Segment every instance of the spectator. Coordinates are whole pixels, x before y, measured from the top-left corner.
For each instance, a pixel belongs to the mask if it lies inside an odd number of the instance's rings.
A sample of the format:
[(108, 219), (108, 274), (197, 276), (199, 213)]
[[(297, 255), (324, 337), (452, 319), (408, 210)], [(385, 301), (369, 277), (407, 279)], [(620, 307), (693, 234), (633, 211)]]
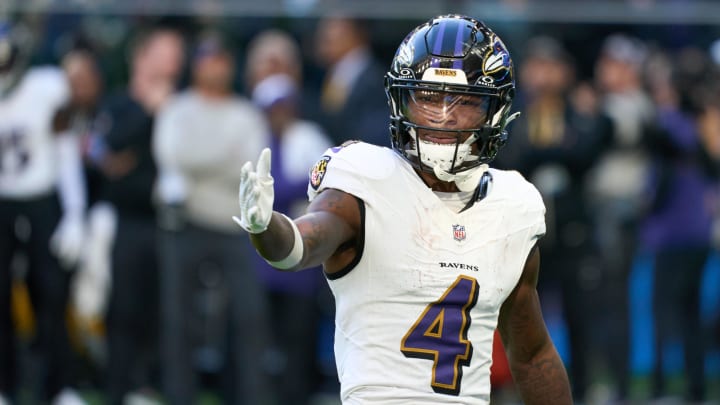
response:
[[(92, 125), (97, 116), (104, 90), (103, 76), (98, 65), (98, 59), (89, 49), (80, 48), (70, 51), (63, 59), (62, 65), (76, 96), (76, 102), (61, 108), (56, 117), (80, 142), (84, 166), (85, 181), (87, 192), (88, 205), (95, 203), (99, 197), (102, 178), (90, 159), (90, 151), (92, 143)], [(99, 299), (107, 299), (107, 290), (95, 278), (96, 274), (89, 270), (93, 267), (92, 258), (97, 256), (97, 252), (84, 248), (77, 271), (74, 276), (71, 291), (75, 323), (79, 328), (79, 335), (92, 360), (99, 366), (105, 363), (104, 338), (102, 332), (102, 317), (97, 303)], [(90, 211), (86, 231), (87, 241), (97, 240), (95, 219), (96, 215), (94, 211)]]
[[(653, 163), (650, 181), (650, 210), (643, 223), (642, 238), (643, 247), (653, 254), (655, 268), (653, 294), (655, 329), (655, 360), (652, 392), (654, 397), (662, 397), (668, 394), (664, 369), (667, 362), (665, 353), (671, 338), (681, 338), (685, 355), (686, 399), (693, 402), (703, 402), (706, 396), (704, 364), (706, 349), (700, 314), (700, 286), (706, 263), (710, 253), (711, 231), (713, 212), (709, 202), (713, 200), (713, 186), (702, 156), (709, 154), (702, 150), (698, 128), (703, 119), (696, 120), (690, 107), (699, 100), (696, 89), (709, 83), (706, 77), (698, 76), (698, 72), (706, 71), (711, 61), (701, 57), (695, 49), (687, 48), (680, 52), (677, 60), (683, 60), (685, 64), (669, 62), (677, 59), (661, 55), (654, 59), (665, 67), (651, 71), (650, 79), (652, 94), (658, 109), (658, 121), (663, 130), (653, 142)], [(689, 60), (695, 60), (700, 66), (687, 66)]]
[[(84, 148), (84, 142), (88, 139), (92, 122), (96, 115), (103, 89), (103, 82), (96, 58), (88, 49), (77, 49), (72, 50), (62, 58), (62, 66), (67, 76), (74, 95), (71, 102), (62, 107), (58, 112), (55, 119), (57, 125), (61, 126), (79, 142), (82, 155)], [(103, 345), (104, 337), (99, 333), (100, 317), (87, 317), (87, 302), (78, 299), (78, 285), (86, 281), (87, 275), (85, 271), (88, 254), (87, 250), (83, 249), (76, 271), (73, 276), (70, 293), (72, 302), (73, 326), (79, 327), (77, 336), (83, 344), (84, 352), (91, 356), (83, 359), (92, 361), (91, 366), (99, 366), (103, 363), (104, 357)], [(85, 165), (84, 178), (87, 191), (88, 204), (92, 204), (96, 198), (97, 186), (96, 177), (92, 176), (93, 171), (88, 171), (89, 166)], [(86, 226), (86, 240), (95, 236), (90, 230), (91, 226)]]
[[(232, 57), (217, 34), (209, 34), (201, 39), (192, 57), (192, 86), (172, 99), (159, 113), (153, 146), (161, 175), (160, 193), (163, 206), (162, 270), (161, 274), (163, 386), (169, 404), (195, 404), (197, 399), (197, 379), (193, 371), (220, 372), (225, 380), (224, 402), (236, 404), (264, 404), (269, 392), (261, 362), (268, 342), (265, 295), (254, 270), (247, 234), (238, 229), (230, 219), (237, 206), (236, 200), (241, 164), (269, 144), (269, 135), (264, 116), (248, 101), (232, 92), (234, 69)], [(218, 303), (209, 311), (198, 305), (202, 293)], [(217, 355), (202, 357), (198, 355), (203, 347)], [(169, 223), (169, 214), (174, 212), (175, 218)]]
[(323, 126), (336, 145), (348, 140), (359, 140), (388, 147), (387, 134), (389, 123), (385, 109), (386, 103), (382, 83), (376, 79), (383, 76), (385, 71), (374, 58), (371, 52), (371, 45), (367, 26), (363, 21), (344, 17), (332, 16), (321, 20), (316, 30), (315, 45), (319, 62), (326, 68), (317, 121)]
[(601, 340), (605, 346), (606, 359), (614, 381), (615, 393), (619, 400), (627, 399), (630, 377), (628, 281), (637, 249), (638, 225), (644, 213), (645, 186), (648, 174), (648, 154), (645, 142), (655, 130), (656, 121), (653, 103), (643, 88), (642, 71), (647, 54), (646, 45), (638, 39), (616, 33), (606, 38), (595, 66), (595, 79), (601, 93), (600, 104), (602, 109), (612, 120), (613, 134), (589, 176), (589, 192), (597, 241), (604, 264), (604, 313), (603, 330), (608, 334)]
[[(280, 31), (272, 30), (260, 33), (251, 43), (248, 52), (247, 62), (253, 101), (263, 110), (270, 125), (272, 135), (270, 147), (278, 153), (272, 163), (277, 189), (275, 196), (275, 206), (288, 212), (299, 213), (306, 207), (307, 174), (319, 155), (332, 143), (317, 124), (300, 118), (300, 107), (302, 99), (300, 84), (302, 61), (297, 43), (287, 34)], [(255, 254), (256, 265), (270, 295), (270, 306), (272, 317), (272, 341), (275, 349), (271, 368), (277, 381), (279, 401), (283, 404), (308, 404), (316, 386), (317, 375), (316, 348), (320, 339), (318, 335), (319, 327), (318, 296), (329, 295), (329, 290), (323, 280), (320, 268), (308, 272), (294, 273), (281, 273), (276, 271)]]
[[(114, 211), (115, 220), (103, 221), (102, 236), (91, 239), (87, 249), (91, 252), (106, 252), (110, 255), (111, 269), (101, 267), (99, 271), (112, 271), (112, 284), (106, 317), (107, 329), (108, 366), (107, 383), (110, 404), (119, 404), (135, 395), (142, 397), (151, 397), (157, 382), (158, 297), (159, 293), (156, 242), (156, 215), (152, 199), (157, 170), (151, 151), (152, 134), (155, 115), (173, 93), (181, 71), (184, 55), (183, 38), (177, 31), (162, 27), (140, 34), (130, 50), (130, 62), (131, 74), (128, 88), (110, 98), (99, 114), (96, 122), (99, 145), (94, 152), (94, 158), (104, 176), (100, 198), (110, 204), (110, 212)], [(107, 263), (108, 260), (97, 259), (93, 263)]]
[[(717, 180), (720, 174), (720, 103), (717, 96), (720, 92), (719, 80), (720, 78), (716, 77), (707, 95), (703, 97), (703, 101), (697, 117), (698, 129), (702, 146), (701, 151), (705, 152), (704, 159), (707, 172), (714, 176), (716, 188), (716, 192), (714, 197), (711, 201), (713, 220), (713, 224), (711, 236), (712, 247), (715, 251), (720, 248), (720, 192), (717, 187)], [(716, 312), (711, 319), (711, 338), (708, 345), (714, 349), (720, 348), (720, 313)]]
[[(256, 265), (270, 295), (273, 338), (275, 353), (273, 370), (278, 382), (280, 403), (301, 405), (308, 404), (317, 384), (317, 361), (316, 349), (319, 339), (318, 294), (325, 291), (320, 268), (306, 273), (280, 273), (274, 270), (265, 262), (256, 258)], [(253, 92), (253, 101), (265, 111), (272, 130), (271, 148), (279, 152), (272, 165), (278, 174), (275, 178), (277, 189), (275, 206), (286, 207), (289, 212), (301, 212), (306, 205), (307, 172), (318, 154), (331, 146), (330, 141), (316, 124), (298, 119), (296, 115), (297, 89), (291, 79), (284, 75), (273, 75), (260, 82)]]

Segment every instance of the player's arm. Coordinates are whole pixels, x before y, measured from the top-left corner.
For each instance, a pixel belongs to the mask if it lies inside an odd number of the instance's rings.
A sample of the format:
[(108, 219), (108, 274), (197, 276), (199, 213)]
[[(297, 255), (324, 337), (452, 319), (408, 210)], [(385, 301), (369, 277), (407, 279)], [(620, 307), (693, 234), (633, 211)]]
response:
[(274, 195), (273, 180), (269, 172), (271, 150), (265, 149), (261, 154), (257, 164), (257, 170), (253, 169), (252, 163), (248, 162), (242, 169), (239, 195), (240, 205), (240, 217), (234, 217), (234, 221), (249, 232), (251, 241), (260, 255), (272, 265), (281, 270), (294, 271), (326, 263), (326, 271), (333, 272), (353, 250), (340, 249), (356, 238), (361, 222), (358, 204), (353, 196), (338, 190), (328, 189), (319, 194), (308, 207), (307, 214), (293, 220), (281, 213), (272, 210)]
[[(360, 217), (358, 205), (354, 196), (334, 189), (327, 189), (319, 194), (307, 208), (308, 213), (294, 220), (303, 242), (303, 256), (298, 264), (286, 270), (291, 271), (312, 267), (325, 263), (327, 272), (331, 273), (341, 268), (353, 258), (349, 255), (354, 254), (354, 250), (346, 250), (340, 248), (355, 239), (360, 226)], [(293, 230), (288, 218), (282, 214), (274, 211), (267, 231), (257, 234), (251, 234), (250, 239), (260, 255), (270, 262), (280, 261), (289, 255), (294, 243)]]
[(57, 158), (57, 188), (62, 210), (62, 217), (53, 234), (50, 241), (50, 250), (59, 258), (62, 265), (67, 269), (74, 269), (82, 253), (85, 241), (85, 226), (84, 219), (86, 207), (86, 189), (79, 143), (77, 134), (70, 127), (70, 120), (72, 113), (69, 108), (62, 108), (56, 111), (52, 124), (54, 148)]
[(499, 328), (507, 353), (512, 375), (525, 404), (534, 405), (558, 405), (573, 404), (568, 377), (564, 366), (547, 331), (542, 315), (536, 287), (538, 277), (540, 256), (536, 246), (530, 253), (518, 284), (501, 308), (499, 320)]

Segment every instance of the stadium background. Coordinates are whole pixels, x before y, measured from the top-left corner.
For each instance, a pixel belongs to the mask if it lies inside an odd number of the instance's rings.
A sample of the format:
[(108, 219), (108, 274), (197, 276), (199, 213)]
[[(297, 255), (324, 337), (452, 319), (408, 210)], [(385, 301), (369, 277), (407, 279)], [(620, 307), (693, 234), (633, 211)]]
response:
[[(411, 28), (435, 14), (456, 12), (477, 17), (487, 22), (504, 39), (519, 66), (523, 61), (521, 44), (536, 34), (550, 35), (562, 40), (578, 63), (580, 78), (592, 78), (595, 59), (603, 41), (609, 34), (620, 32), (630, 34), (667, 49), (677, 49), (690, 44), (709, 50), (714, 41), (720, 38), (720, 3), (713, 1), (689, 1), (671, 0), (553, 1), (509, 0), (503, 1), (437, 0), (410, 1), (404, 0), (279, 0), (254, 1), (232, 0), (1, 0), (0, 15), (22, 24), (32, 38), (32, 64), (57, 63), (62, 54), (76, 41), (89, 41), (99, 52), (108, 90), (121, 86), (127, 81), (126, 48), (128, 39), (137, 28), (158, 22), (169, 23), (194, 34), (210, 26), (222, 30), (233, 45), (239, 68), (243, 66), (245, 47), (252, 36), (263, 29), (274, 27), (290, 31), (301, 44), (305, 61), (305, 86), (318, 89), (322, 80), (321, 71), (312, 58), (312, 35), (318, 18), (335, 13), (361, 18), (369, 25), (374, 53), (383, 62), (389, 62), (398, 43)], [(639, 251), (630, 279), (629, 294), (631, 302), (631, 362), (635, 392), (645, 392), (653, 363), (651, 302), (652, 258)], [(702, 317), (708, 325), (720, 316), (720, 256), (713, 254), (706, 267), (702, 289)], [(547, 322), (563, 359), (569, 361), (564, 325), (558, 314), (557, 300), (548, 295), (544, 301)], [(716, 347), (707, 356), (710, 397), (720, 402), (720, 350)], [(682, 350), (678, 344), (666, 348), (670, 358), (669, 372), (682, 375)], [(31, 316), (20, 304), (16, 309), (21, 333), (32, 333)], [(102, 403), (102, 394), (93, 386), (94, 380), (90, 375), (85, 393), (93, 401)], [(237, 74), (236, 90), (243, 93), (242, 71)], [(208, 389), (207, 402), (213, 402), (212, 389)], [(602, 370), (598, 370), (597, 380), (603, 382)]]

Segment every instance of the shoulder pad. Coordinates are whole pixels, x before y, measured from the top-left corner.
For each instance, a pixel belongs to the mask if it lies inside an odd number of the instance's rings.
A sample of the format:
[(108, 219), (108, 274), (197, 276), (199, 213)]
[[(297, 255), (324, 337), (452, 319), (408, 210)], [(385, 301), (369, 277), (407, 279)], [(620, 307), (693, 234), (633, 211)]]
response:
[(527, 202), (533, 205), (539, 204), (544, 207), (541, 196), (536, 187), (522, 176), (519, 172), (512, 170), (500, 170), (491, 168), (490, 170), (493, 177), (493, 187), (500, 193), (505, 194), (505, 198), (519, 199)]
[(546, 209), (541, 195), (535, 186), (524, 178), (518, 171), (510, 171), (490, 169), (493, 176), (493, 183), (492, 187), (493, 199), (498, 199), (505, 208), (513, 211), (508, 213), (513, 228), (522, 228), (528, 226), (535, 228), (535, 235), (539, 236), (545, 233), (545, 224), (544, 219)]
[(33, 92), (42, 95), (41, 99), (54, 103), (61, 104), (65, 103), (70, 96), (70, 87), (65, 73), (59, 68), (47, 66), (37, 67), (31, 69), (27, 72), (22, 80), (21, 85), (26, 91)]
[(373, 179), (381, 179), (390, 176), (397, 162), (395, 153), (390, 149), (358, 141), (347, 141), (340, 146), (329, 148), (324, 155), (330, 157), (329, 163), (329, 167), (350, 170), (360, 176)]
[(367, 187), (367, 181), (379, 180), (391, 176), (397, 162), (397, 155), (390, 149), (361, 142), (354, 142), (327, 149), (311, 170), (309, 176), (308, 195), (311, 199), (324, 188), (337, 188), (361, 198), (368, 192)]

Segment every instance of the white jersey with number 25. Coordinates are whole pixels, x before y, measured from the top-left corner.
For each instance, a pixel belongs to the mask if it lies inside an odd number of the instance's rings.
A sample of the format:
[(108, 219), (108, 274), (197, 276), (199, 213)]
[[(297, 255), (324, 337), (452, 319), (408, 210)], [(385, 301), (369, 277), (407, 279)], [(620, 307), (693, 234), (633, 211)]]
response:
[(26, 72), (16, 88), (6, 96), (0, 99), (0, 197), (21, 200), (50, 194), (55, 189), (58, 178), (58, 164), (52, 128), (52, 122), (55, 112), (66, 102), (70, 95), (70, 89), (65, 75), (61, 69), (54, 67), (36, 67)]
[(517, 172), (491, 169), (493, 182), (487, 197), (461, 213), (447, 205), (427, 187), (408, 163), (392, 150), (363, 143), (354, 143), (345, 146), (329, 149), (311, 171), (308, 195), (311, 200), (325, 188), (339, 189), (362, 200), (364, 223), (364, 241), (360, 260), (350, 268), (328, 277), (336, 302), (335, 354), (343, 404), (425, 405), (436, 404), (488, 404), (490, 399), (490, 371), (493, 337), (501, 306), (518, 282), (530, 251), (538, 238), (545, 232), (544, 207), (538, 191)]

